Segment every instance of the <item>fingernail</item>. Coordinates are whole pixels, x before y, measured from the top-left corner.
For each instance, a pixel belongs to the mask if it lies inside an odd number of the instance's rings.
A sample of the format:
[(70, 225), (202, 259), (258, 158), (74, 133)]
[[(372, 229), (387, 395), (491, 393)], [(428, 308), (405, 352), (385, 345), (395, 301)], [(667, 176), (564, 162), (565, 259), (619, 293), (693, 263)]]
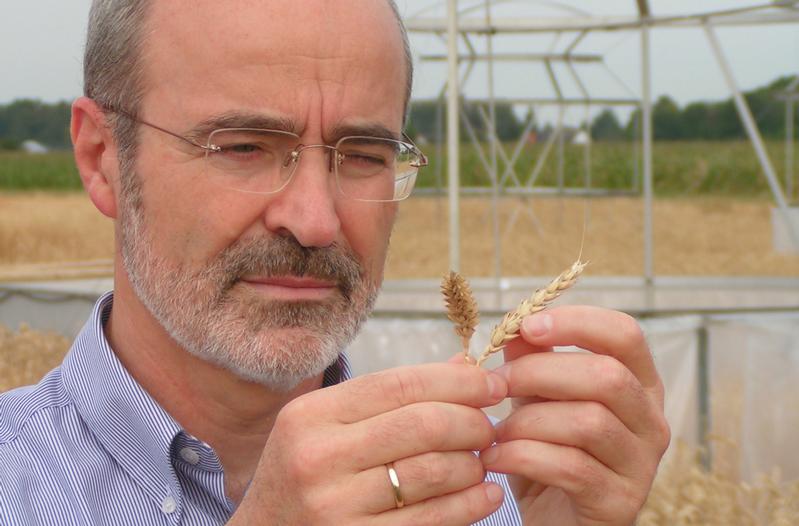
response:
[(506, 382), (503, 378), (490, 372), (487, 376), (487, 380), (489, 391), (491, 395), (492, 399), (501, 399), (505, 397), (507, 391)]
[(504, 493), (502, 489), (499, 485), (495, 484), (487, 484), (485, 490), (487, 499), (493, 504), (497, 504), (503, 500)]
[(499, 450), (495, 447), (490, 447), (480, 453), (480, 459), (484, 465), (492, 464), (497, 460), (499, 456)]
[(542, 313), (526, 317), (523, 321), (523, 330), (528, 336), (539, 337), (547, 334), (551, 329), (553, 325), (553, 320), (550, 314)]

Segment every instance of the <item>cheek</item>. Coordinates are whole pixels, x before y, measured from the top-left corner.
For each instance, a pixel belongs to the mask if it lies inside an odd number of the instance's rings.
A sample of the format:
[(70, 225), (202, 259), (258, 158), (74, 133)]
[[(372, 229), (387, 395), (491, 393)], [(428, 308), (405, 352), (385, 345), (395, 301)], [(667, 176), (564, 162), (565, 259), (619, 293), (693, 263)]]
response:
[(171, 173), (158, 173), (156, 177), (144, 182), (142, 199), (152, 240), (158, 249), (192, 266), (204, 263), (233, 243), (255, 219), (259, 213), (256, 207), (247, 205), (248, 200), (239, 198), (212, 185), (202, 184), (196, 180), (195, 174), (175, 170)]
[(363, 203), (349, 201), (339, 211), (339, 218), (341, 222), (342, 233), (351, 249), (356, 253), (367, 271), (375, 280), (381, 280), (390, 237), (397, 211), (397, 203)]

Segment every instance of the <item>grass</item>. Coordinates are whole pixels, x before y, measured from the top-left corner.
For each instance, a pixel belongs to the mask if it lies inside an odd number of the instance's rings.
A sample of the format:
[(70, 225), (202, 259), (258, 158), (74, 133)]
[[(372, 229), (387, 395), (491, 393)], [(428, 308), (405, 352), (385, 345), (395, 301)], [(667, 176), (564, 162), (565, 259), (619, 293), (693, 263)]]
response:
[[(747, 141), (694, 141), (690, 142), (655, 142), (653, 154), (655, 194), (659, 196), (710, 195), (752, 197), (770, 197), (770, 191), (751, 146)], [(39, 155), (33, 155), (16, 152), (0, 152), (0, 190), (28, 191), (33, 190), (72, 190), (82, 187), (70, 150)], [(628, 142), (602, 142), (593, 144), (591, 158), (592, 186), (614, 190), (627, 190), (635, 187), (634, 176), (635, 153), (633, 144)], [(489, 182), (475, 146), (464, 143), (462, 147), (461, 186), (488, 186)], [(421, 173), (417, 185), (423, 188), (446, 187), (446, 156), (437, 157), (437, 146), (430, 144), (423, 148), (430, 158), (430, 166)], [(567, 187), (584, 186), (584, 147), (575, 145), (566, 145), (564, 149), (564, 182)], [(525, 147), (517, 163), (518, 177), (523, 182), (528, 179), (544, 146), (540, 143)], [(553, 147), (537, 181), (539, 186), (556, 186), (558, 179), (558, 164), (557, 147)], [(773, 164), (783, 177), (784, 142), (774, 141), (767, 144)], [(511, 155), (515, 145), (506, 143), (505, 150)], [(499, 166), (500, 173), (504, 172), (505, 166), (500, 157)]]
[(73, 158), (72, 151), (60, 151), (43, 154), (28, 154), (21, 152), (0, 152), (0, 191), (13, 190), (17, 191), (44, 190), (73, 190), (81, 188), (81, 182)]
[[(654, 189), (657, 196), (710, 195), (752, 197), (769, 197), (771, 193), (750, 143), (746, 141), (694, 141), (690, 142), (659, 142), (654, 144), (653, 155)], [(615, 190), (627, 190), (635, 188), (635, 153), (633, 144), (628, 142), (604, 142), (593, 144), (591, 156), (591, 182), (593, 187)], [(488, 186), (488, 180), (477, 150), (471, 143), (462, 145), (461, 186)], [(585, 161), (583, 146), (567, 145), (564, 149), (564, 184), (568, 187), (580, 187), (584, 185)], [(435, 188), (440, 175), (441, 185), (446, 186), (446, 153), (439, 159), (436, 146), (431, 144), (423, 148), (430, 158), (430, 167), (420, 174), (418, 186)], [(518, 176), (522, 182), (527, 181), (544, 146), (538, 144), (526, 147), (517, 164)], [(557, 148), (553, 147), (536, 183), (540, 186), (556, 186), (558, 181), (558, 163)], [(771, 159), (780, 175), (784, 177), (784, 143), (776, 141), (767, 145)], [(505, 167), (500, 155), (498, 163), (500, 174), (504, 173)], [(514, 145), (504, 145), (508, 156), (512, 154)]]

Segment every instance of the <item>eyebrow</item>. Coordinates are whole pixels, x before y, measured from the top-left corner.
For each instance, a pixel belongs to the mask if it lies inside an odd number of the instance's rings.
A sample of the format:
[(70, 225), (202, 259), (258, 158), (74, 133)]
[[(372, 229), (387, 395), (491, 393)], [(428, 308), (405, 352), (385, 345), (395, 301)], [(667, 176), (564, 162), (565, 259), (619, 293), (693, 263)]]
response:
[(402, 140), (401, 136), (390, 129), (380, 124), (373, 123), (367, 124), (356, 124), (346, 125), (348, 124), (337, 125), (332, 131), (329, 138), (331, 143), (335, 143), (343, 137), (354, 136), (358, 136), (380, 138), (398, 140)]
[(297, 134), (297, 128), (294, 122), (287, 118), (255, 113), (247, 113), (236, 111), (232, 111), (206, 118), (186, 133), (186, 136), (196, 140), (201, 139), (205, 139), (215, 130), (226, 128), (240, 128), (269, 129), (289, 132)]
[[(298, 127), (295, 122), (288, 118), (264, 114), (232, 111), (221, 114), (210, 116), (199, 123), (185, 134), (187, 138), (198, 140), (205, 140), (215, 130), (227, 128), (241, 128), (266, 129), (284, 131), (299, 135)], [(343, 137), (358, 136), (402, 140), (401, 134), (396, 133), (387, 127), (377, 123), (366, 123), (364, 124), (341, 124), (334, 127), (329, 137), (330, 143), (335, 143)]]

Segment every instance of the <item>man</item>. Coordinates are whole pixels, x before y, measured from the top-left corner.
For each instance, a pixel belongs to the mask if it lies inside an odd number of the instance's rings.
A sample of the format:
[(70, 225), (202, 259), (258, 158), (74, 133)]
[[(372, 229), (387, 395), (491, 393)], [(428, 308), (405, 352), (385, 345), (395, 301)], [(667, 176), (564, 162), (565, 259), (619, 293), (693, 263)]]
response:
[[(103, 297), (64, 362), (36, 386), (6, 393), (0, 400), (0, 524), (90, 524), (377, 525), (388, 524), (631, 524), (644, 501), (670, 435), (662, 413), (663, 389), (638, 325), (624, 314), (586, 307), (563, 307), (525, 320), (521, 337), (505, 352), (506, 365), (491, 373), (459, 362), (400, 368), (350, 380), (343, 351), (370, 310), (379, 286), (398, 199), (406, 197), (423, 156), (401, 136), (412, 76), (405, 37), (392, 2), (372, 0), (228, 0), (94, 0), (86, 53), (86, 96), (74, 102), (72, 132), (76, 161), (86, 190), (99, 211), (116, 221), (115, 293)], [(495, 428), (480, 410), (510, 396), (515, 400), (513, 414)], [(551, 353), (551, 346), (575, 344), (593, 353)]]

